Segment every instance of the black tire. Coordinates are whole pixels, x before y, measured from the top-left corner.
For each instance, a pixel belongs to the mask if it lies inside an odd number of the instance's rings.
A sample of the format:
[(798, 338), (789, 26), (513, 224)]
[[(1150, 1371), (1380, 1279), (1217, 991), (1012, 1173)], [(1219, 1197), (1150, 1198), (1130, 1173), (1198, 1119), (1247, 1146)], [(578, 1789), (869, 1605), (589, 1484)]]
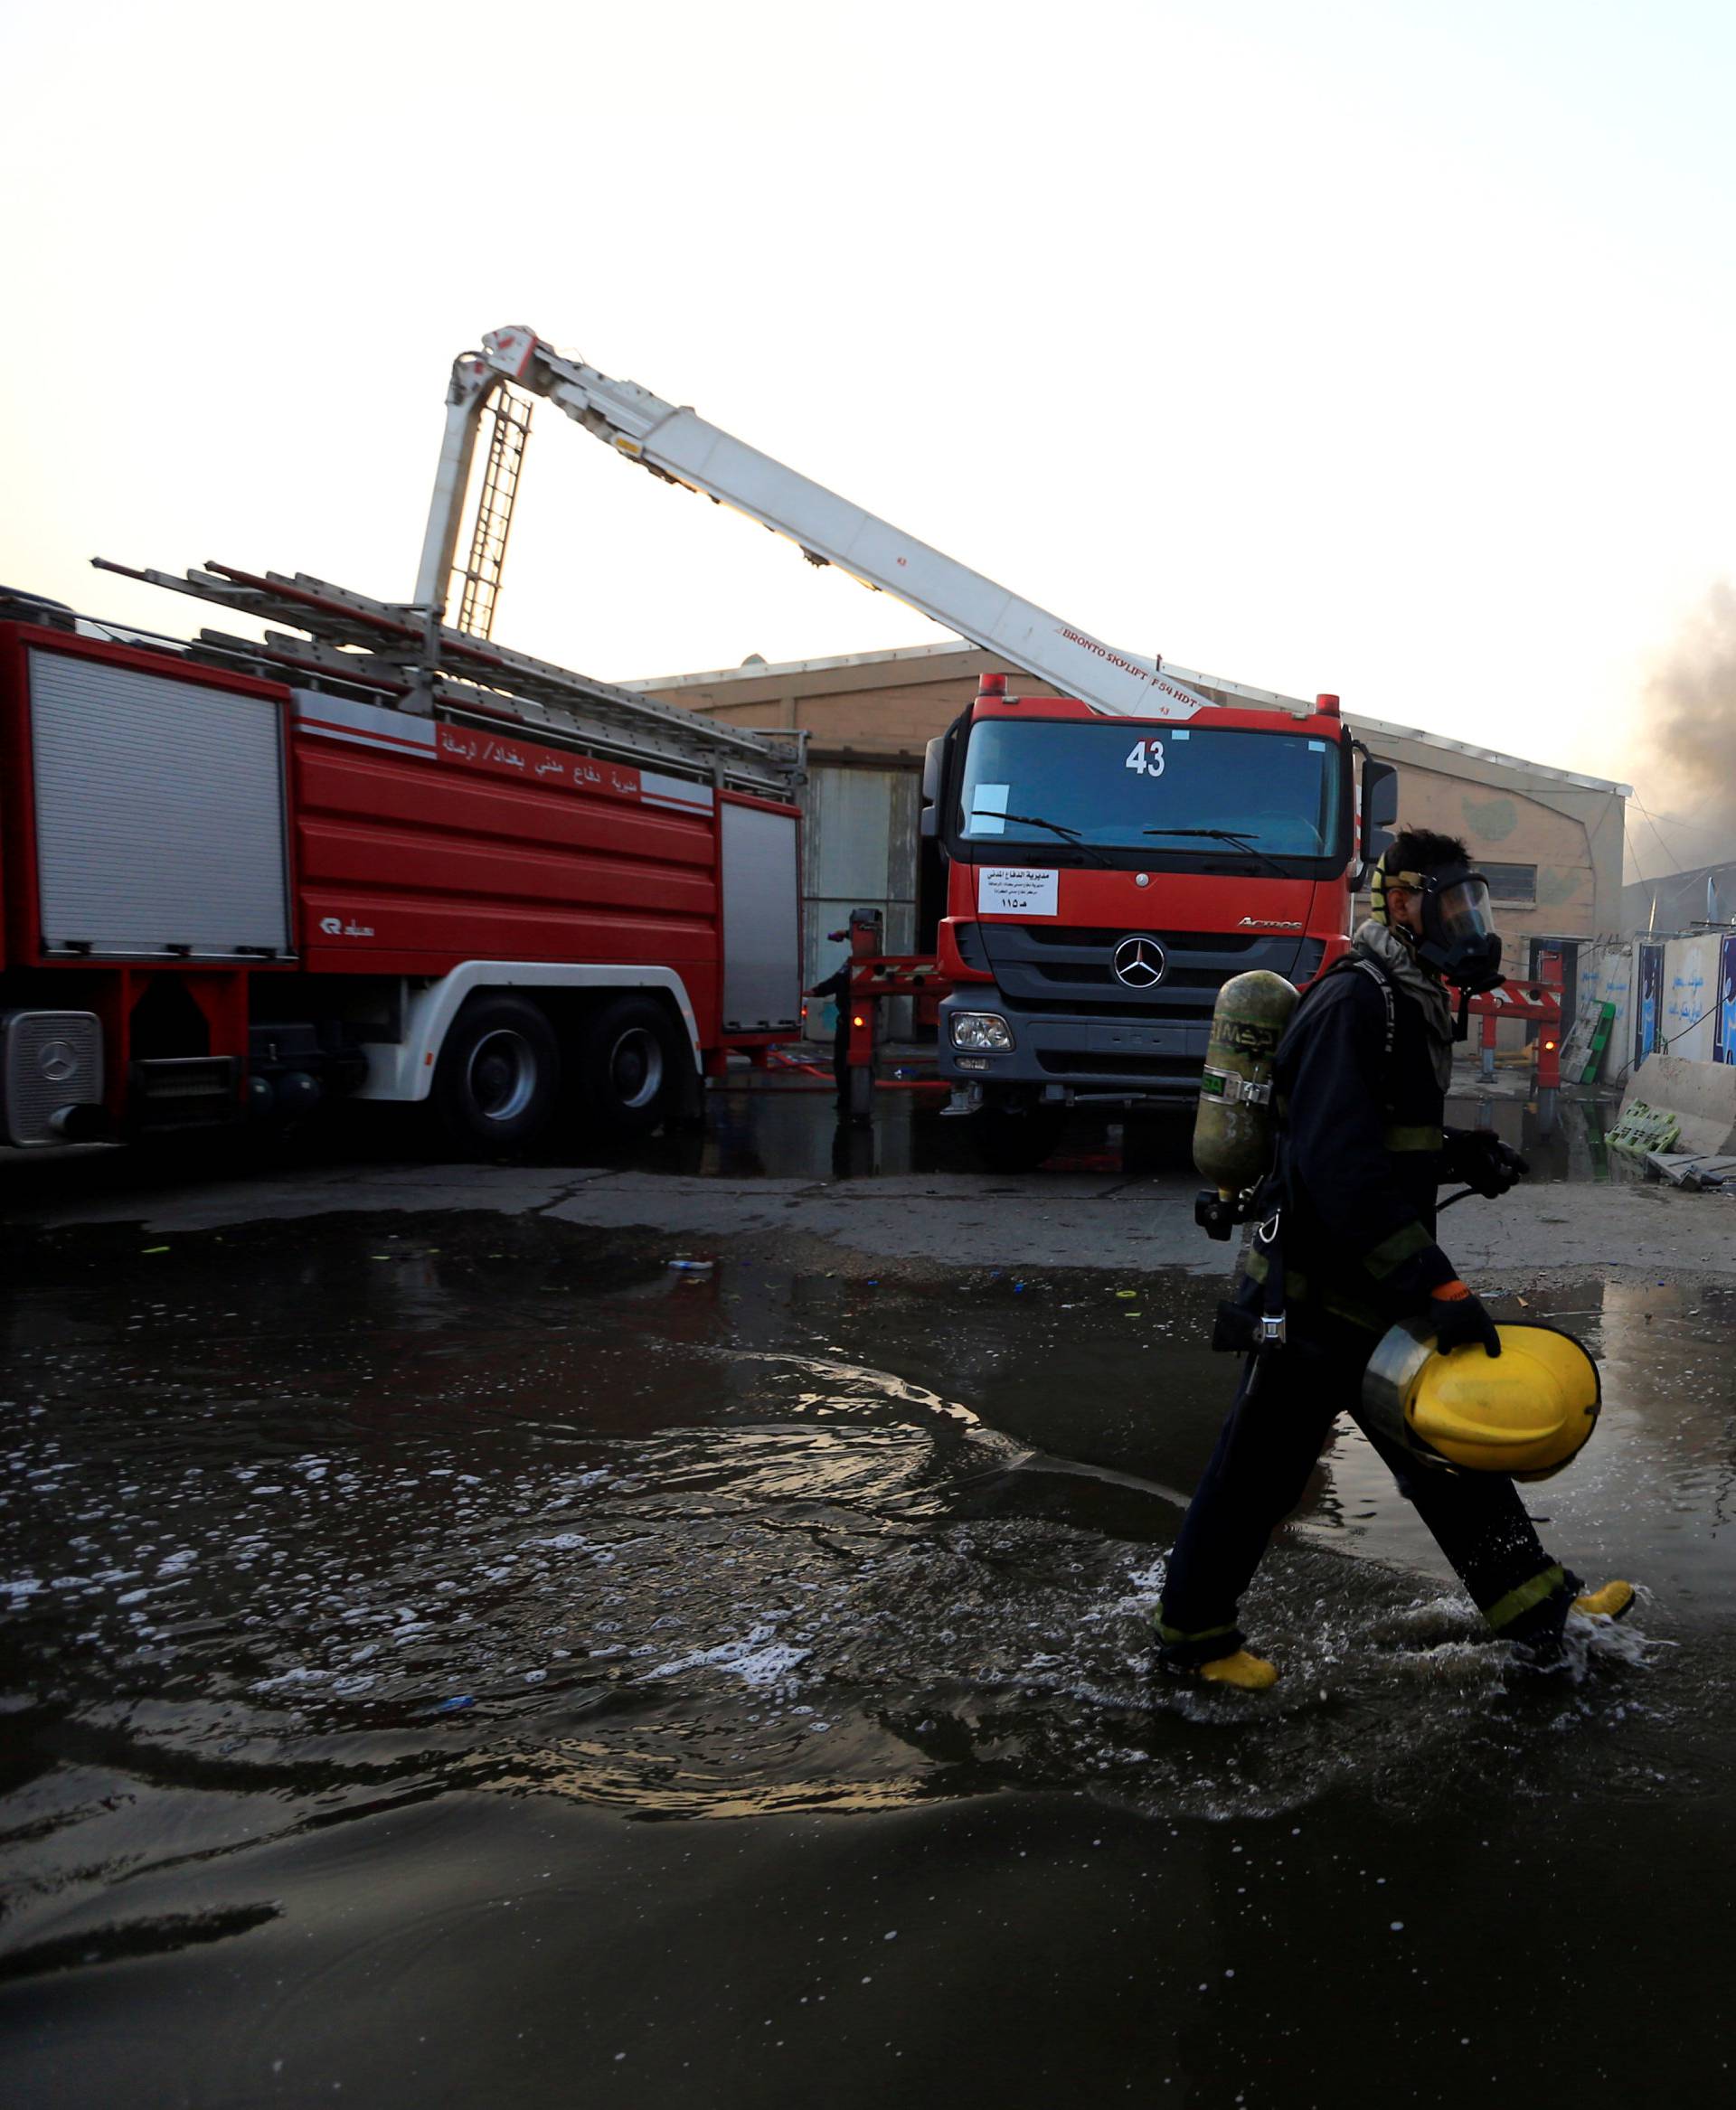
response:
[(691, 1056), (668, 1010), (651, 998), (628, 994), (612, 1001), (593, 1016), (585, 1029), (580, 1063), (580, 1115), (587, 1123), (621, 1135), (647, 1135), (681, 1107), (681, 1064), (691, 1066)]
[(547, 1015), (531, 1001), (505, 994), (468, 999), (447, 1035), (436, 1068), (430, 1097), (437, 1119), (448, 1141), (467, 1155), (491, 1156), (524, 1149), (545, 1133), (552, 1121), (561, 1088), (560, 1053), (555, 1033)]
[(1059, 1144), (1064, 1116), (1059, 1108), (1040, 1108), (1026, 1112), (991, 1107), (982, 1110), (973, 1119), (974, 1140), (980, 1161), (987, 1170), (997, 1173), (1024, 1173), (1036, 1170)]

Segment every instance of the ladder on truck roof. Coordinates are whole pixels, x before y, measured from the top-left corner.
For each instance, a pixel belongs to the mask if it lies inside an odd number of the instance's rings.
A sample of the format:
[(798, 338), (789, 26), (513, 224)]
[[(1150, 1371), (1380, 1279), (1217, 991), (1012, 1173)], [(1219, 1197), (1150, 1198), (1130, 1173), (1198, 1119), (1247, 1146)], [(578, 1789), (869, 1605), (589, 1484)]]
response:
[(891, 593), (942, 626), (1105, 714), (1184, 721), (1212, 707), (1209, 701), (1163, 672), (1036, 607), (705, 421), (690, 408), (676, 408), (631, 381), (614, 380), (577, 358), (563, 356), (525, 327), (511, 326), (486, 334), (480, 351), (456, 359), (448, 394), (448, 420), (414, 595), (417, 606), (442, 613), (452, 588), (456, 551), (480, 419), (492, 396), (510, 383), (548, 400), (593, 435), (651, 473), (732, 507), (797, 543), (810, 562), (835, 565), (873, 589)]
[(518, 485), (530, 431), (533, 400), (507, 385), (494, 391), (488, 404), (490, 426), (485, 468), (472, 532), (469, 559), (463, 571), (458, 630), (486, 640), (490, 637), (510, 532)]
[(727, 726), (439, 624), (423, 610), (373, 598), (307, 575), (256, 574), (214, 561), (179, 576), (97, 558), (96, 568), (220, 605), (264, 624), (283, 623), (302, 636), (268, 629), (262, 642), (205, 628), (197, 640), (202, 653), (303, 685), (354, 688), (370, 702), (454, 721), (512, 724), (556, 746), (581, 748), (603, 759), (653, 761), (662, 769), (782, 802), (791, 798), (804, 778), (805, 733)]

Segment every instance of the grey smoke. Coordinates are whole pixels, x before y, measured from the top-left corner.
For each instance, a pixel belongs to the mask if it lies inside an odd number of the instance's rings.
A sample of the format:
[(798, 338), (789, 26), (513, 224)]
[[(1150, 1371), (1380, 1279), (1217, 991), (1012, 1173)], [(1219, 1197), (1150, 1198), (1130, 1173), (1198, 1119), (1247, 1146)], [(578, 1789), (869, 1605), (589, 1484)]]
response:
[(1649, 805), (1663, 797), (1658, 817), (1673, 816), (1688, 826), (1665, 828), (1664, 837), (1680, 869), (1736, 857), (1736, 587), (1722, 579), (1712, 586), (1698, 609), (1656, 666), (1645, 691), (1645, 719), (1655, 792)]

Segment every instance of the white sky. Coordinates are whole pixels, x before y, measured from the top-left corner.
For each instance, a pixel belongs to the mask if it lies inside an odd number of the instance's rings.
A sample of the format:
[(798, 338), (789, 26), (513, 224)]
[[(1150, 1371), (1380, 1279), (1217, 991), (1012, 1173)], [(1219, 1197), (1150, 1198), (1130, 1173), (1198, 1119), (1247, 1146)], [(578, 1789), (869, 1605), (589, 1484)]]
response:
[[(0, 577), (103, 615), (184, 631), (201, 607), (88, 572), (93, 552), (174, 570), (207, 559), (317, 574), (393, 598), (410, 594), (452, 354), (512, 321), (679, 402), (1119, 645), (1291, 692), (1338, 689), (1352, 710), (1649, 787), (1640, 696), (1647, 667), (1736, 560), (1735, 10), (1707, 1), (1165, 0), (983, 5), (447, 5), (0, 0), (0, 199), (6, 231), (0, 359)], [(521, 647), (618, 679), (937, 641), (923, 617), (803, 563), (788, 544), (629, 469), (546, 408), (540, 410), (495, 634)]]

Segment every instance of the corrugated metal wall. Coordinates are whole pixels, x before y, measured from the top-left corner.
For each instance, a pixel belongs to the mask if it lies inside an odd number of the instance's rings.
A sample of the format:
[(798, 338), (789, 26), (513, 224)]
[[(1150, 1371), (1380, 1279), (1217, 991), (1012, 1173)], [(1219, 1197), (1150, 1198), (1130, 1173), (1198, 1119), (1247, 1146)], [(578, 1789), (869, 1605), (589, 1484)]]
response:
[[(852, 908), (879, 908), (883, 913), (884, 947), (891, 954), (913, 950), (919, 857), (920, 777), (910, 768), (816, 767), (804, 792), (804, 987), (825, 978), (842, 962), (845, 947), (827, 940), (826, 932), (844, 927)], [(829, 1041), (835, 1021), (834, 1007), (830, 1003), (809, 1006), (809, 1037)], [(909, 999), (889, 1005), (886, 1030), (896, 1038), (910, 1031)]]

